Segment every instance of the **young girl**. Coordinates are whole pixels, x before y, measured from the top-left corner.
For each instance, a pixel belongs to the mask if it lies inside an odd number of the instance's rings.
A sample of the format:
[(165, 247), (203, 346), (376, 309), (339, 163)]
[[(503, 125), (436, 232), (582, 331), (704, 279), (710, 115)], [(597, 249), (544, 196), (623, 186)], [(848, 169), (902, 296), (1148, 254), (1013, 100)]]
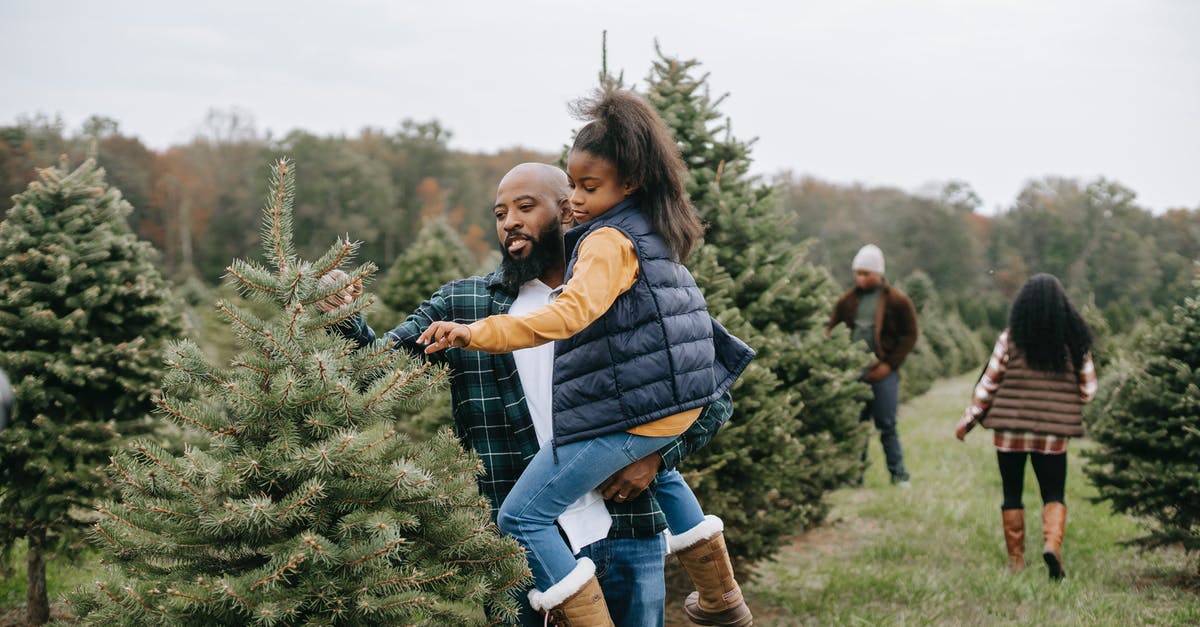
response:
[[(579, 132), (567, 159), (571, 206), (578, 225), (564, 236), (569, 256), (565, 283), (556, 301), (525, 315), (496, 315), (469, 325), (441, 322), (430, 326), (418, 341), (430, 344), (427, 353), (453, 346), (499, 354), (555, 341), (552, 447), (541, 448), (500, 508), (497, 524), (525, 547), (536, 586), (529, 594), (531, 605), (568, 625), (611, 625), (590, 559), (576, 560), (553, 523), (566, 507), (619, 469), (654, 452), (688, 428), (704, 407), (724, 394), (752, 358), (753, 351), (712, 319), (692, 276), (682, 264), (704, 232), (684, 189), (685, 166), (666, 126), (648, 103), (630, 91), (608, 90), (576, 106), (586, 124)], [(684, 604), (693, 623), (704, 625), (752, 625), (752, 618), (734, 578), (719, 518), (704, 515), (696, 499), (677, 472), (659, 473), (656, 493), (672, 535), (670, 545), (698, 588)]]
[(1050, 274), (1039, 274), (1027, 280), (1011, 306), (1008, 329), (1000, 335), (986, 369), (975, 388), (973, 400), (955, 430), (959, 440), (977, 423), (993, 430), (1003, 488), (1002, 520), (1010, 567), (1013, 573), (1024, 568), (1024, 516), (1022, 492), (1026, 456), (1030, 459), (1039, 484), (1043, 503), (1044, 558), (1052, 580), (1065, 577), (1061, 548), (1066, 522), (1065, 490), (1067, 441), (1084, 433), (1080, 407), (1096, 395), (1096, 376), (1090, 353), (1091, 333), (1075, 307), (1071, 304), (1060, 282)]

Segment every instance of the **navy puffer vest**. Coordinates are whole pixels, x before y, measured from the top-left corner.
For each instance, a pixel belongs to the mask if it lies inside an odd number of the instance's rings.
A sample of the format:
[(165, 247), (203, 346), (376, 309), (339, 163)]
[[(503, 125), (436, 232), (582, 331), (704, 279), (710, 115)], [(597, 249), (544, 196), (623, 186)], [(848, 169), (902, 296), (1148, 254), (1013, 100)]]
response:
[(579, 244), (589, 234), (602, 227), (616, 228), (632, 241), (638, 257), (639, 277), (632, 287), (620, 296), (604, 315), (575, 336), (555, 343), (553, 403), (555, 444), (564, 444), (612, 433), (706, 405), (725, 394), (755, 353), (709, 316), (704, 299), (688, 269), (673, 260), (663, 239), (653, 232), (644, 215), (633, 201), (627, 199), (597, 218), (570, 230), (566, 235), (566, 249), (571, 251), (566, 272), (566, 282), (572, 277)]

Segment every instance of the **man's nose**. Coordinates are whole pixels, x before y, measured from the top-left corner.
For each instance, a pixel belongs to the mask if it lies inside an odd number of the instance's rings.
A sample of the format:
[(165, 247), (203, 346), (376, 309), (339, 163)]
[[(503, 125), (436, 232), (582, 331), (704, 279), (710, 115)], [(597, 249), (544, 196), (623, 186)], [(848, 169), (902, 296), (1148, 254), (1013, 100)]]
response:
[(517, 212), (510, 212), (506, 217), (503, 223), (503, 229), (507, 232), (519, 231), (523, 226), (523, 222), (520, 216), (514, 214)]

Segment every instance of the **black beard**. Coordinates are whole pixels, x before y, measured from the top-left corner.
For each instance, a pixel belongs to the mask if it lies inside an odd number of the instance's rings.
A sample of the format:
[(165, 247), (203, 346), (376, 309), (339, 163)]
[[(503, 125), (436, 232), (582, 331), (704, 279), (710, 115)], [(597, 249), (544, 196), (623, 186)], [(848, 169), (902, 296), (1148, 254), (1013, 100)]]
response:
[(517, 294), (521, 285), (531, 280), (540, 278), (548, 269), (564, 263), (564, 254), (561, 227), (557, 224), (552, 224), (535, 238), (529, 240), (530, 253), (522, 258), (513, 257), (508, 251), (506, 246), (501, 245), (503, 258), (500, 267), (502, 278), (501, 285), (504, 290), (512, 294)]

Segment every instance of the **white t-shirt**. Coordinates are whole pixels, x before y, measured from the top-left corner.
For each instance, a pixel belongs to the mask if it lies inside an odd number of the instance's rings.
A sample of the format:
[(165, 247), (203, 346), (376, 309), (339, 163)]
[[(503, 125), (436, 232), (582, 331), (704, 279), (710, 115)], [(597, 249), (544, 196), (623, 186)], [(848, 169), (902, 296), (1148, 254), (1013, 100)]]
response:
[[(539, 445), (546, 446), (552, 438), (552, 390), (554, 355), (554, 343), (547, 343), (537, 347), (517, 350), (512, 353), (521, 382)], [(567, 537), (573, 553), (592, 543), (607, 537), (612, 523), (611, 517), (598, 490), (591, 490), (567, 508), (557, 521)], [(508, 313), (518, 315), (530, 312), (552, 301), (561, 290), (552, 289), (536, 278), (522, 285)]]

